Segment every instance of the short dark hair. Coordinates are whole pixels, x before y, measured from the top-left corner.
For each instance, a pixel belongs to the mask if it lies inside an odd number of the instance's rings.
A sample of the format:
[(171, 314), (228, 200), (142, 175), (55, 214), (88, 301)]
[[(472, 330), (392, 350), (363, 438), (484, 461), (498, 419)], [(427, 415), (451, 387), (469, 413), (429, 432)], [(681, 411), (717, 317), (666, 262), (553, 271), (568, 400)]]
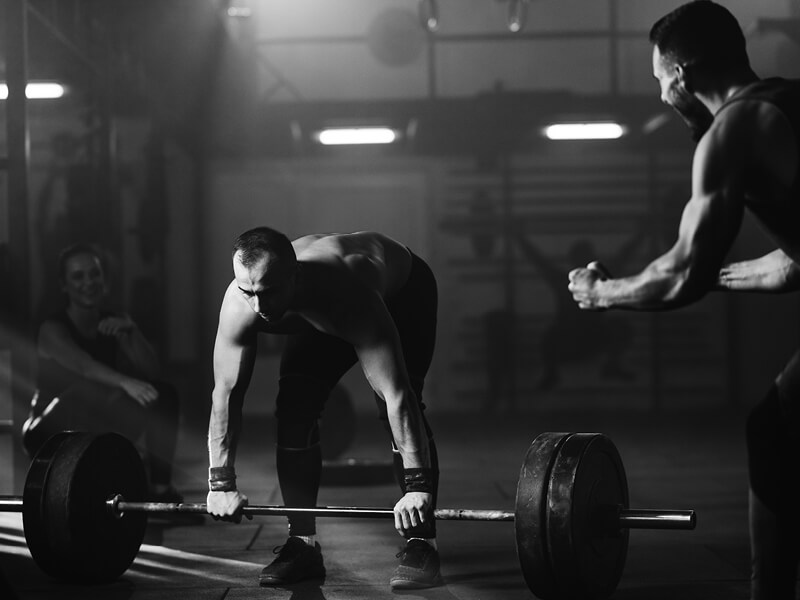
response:
[(265, 226), (261, 226), (246, 231), (237, 237), (233, 245), (232, 256), (239, 252), (239, 260), (243, 266), (248, 267), (252, 266), (267, 254), (271, 254), (277, 257), (281, 264), (294, 264), (296, 257), (292, 243), (285, 234)]
[(676, 64), (697, 65), (702, 68), (712, 67), (717, 70), (733, 70), (750, 67), (746, 47), (746, 41), (738, 21), (728, 9), (710, 0), (694, 0), (680, 6), (658, 20), (650, 30), (649, 38), (663, 56)]
[(85, 254), (93, 256), (97, 259), (105, 273), (105, 267), (103, 254), (97, 246), (87, 243), (76, 243), (62, 249), (59, 254), (57, 260), (57, 270), (59, 278), (63, 281), (66, 275), (66, 263), (72, 258), (76, 256)]

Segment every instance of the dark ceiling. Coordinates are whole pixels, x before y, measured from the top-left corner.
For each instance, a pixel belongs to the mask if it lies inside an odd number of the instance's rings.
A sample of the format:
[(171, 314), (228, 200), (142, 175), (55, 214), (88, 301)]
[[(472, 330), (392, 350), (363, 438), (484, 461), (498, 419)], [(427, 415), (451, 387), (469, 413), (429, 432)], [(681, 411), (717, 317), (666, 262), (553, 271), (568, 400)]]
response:
[[(570, 93), (509, 93), (499, 89), (470, 98), (356, 102), (276, 102), (261, 97), (247, 75), (246, 60), (237, 44), (231, 43), (223, 15), (228, 3), (223, 0), (28, 0), (28, 79), (59, 79), (71, 86), (72, 101), (120, 115), (151, 116), (163, 129), (191, 148), (201, 146), (213, 154), (264, 154), (288, 157), (322, 151), (308, 142), (308, 135), (315, 127), (337, 120), (374, 117), (389, 121), (408, 133), (405, 144), (391, 151), (413, 154), (459, 154), (486, 155), (530, 149), (539, 143), (538, 129), (548, 121), (564, 115), (605, 114), (627, 124), (632, 134), (628, 143), (645, 144), (655, 139), (642, 133), (643, 124), (663, 110), (655, 97), (583, 96)], [(685, 131), (670, 124), (657, 134), (658, 143), (684, 142)], [(5, 27), (1, 27), (2, 48), (6, 50)]]

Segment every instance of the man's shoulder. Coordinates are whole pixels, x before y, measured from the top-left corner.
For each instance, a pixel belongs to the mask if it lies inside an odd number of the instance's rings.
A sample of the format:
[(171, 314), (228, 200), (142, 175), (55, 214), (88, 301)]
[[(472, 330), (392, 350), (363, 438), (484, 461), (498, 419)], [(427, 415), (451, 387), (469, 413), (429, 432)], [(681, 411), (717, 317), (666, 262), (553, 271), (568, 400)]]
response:
[(782, 114), (779, 108), (757, 97), (743, 97), (737, 101), (727, 104), (716, 115), (703, 141), (711, 145), (725, 145), (743, 143), (747, 145), (747, 140), (752, 140), (770, 132), (772, 122)]
[(224, 293), (219, 315), (220, 323), (220, 328), (231, 334), (239, 334), (251, 329), (255, 328), (257, 316), (249, 305), (244, 299), (239, 291), (236, 281), (232, 280)]

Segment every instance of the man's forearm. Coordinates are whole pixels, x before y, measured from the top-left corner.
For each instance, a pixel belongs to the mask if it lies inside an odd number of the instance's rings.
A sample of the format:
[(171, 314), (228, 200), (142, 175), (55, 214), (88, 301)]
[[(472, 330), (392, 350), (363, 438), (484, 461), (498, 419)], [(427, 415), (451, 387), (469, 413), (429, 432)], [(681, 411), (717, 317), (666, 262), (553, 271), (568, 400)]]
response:
[(412, 391), (410, 395), (398, 400), (387, 399), (387, 408), (389, 421), (395, 443), (400, 454), (405, 468), (425, 468), (430, 467), (430, 459), (427, 435), (422, 419), (421, 412)]
[(704, 294), (703, 290), (689, 282), (685, 273), (662, 270), (652, 265), (637, 275), (623, 278), (601, 280), (596, 283), (599, 300), (598, 306), (602, 308), (649, 311), (670, 310), (690, 303)]
[(239, 434), (241, 427), (241, 403), (236, 401), (230, 393), (224, 393), (215, 391), (212, 397), (212, 408), (209, 422), (208, 435), (209, 462), (211, 467), (234, 466)]

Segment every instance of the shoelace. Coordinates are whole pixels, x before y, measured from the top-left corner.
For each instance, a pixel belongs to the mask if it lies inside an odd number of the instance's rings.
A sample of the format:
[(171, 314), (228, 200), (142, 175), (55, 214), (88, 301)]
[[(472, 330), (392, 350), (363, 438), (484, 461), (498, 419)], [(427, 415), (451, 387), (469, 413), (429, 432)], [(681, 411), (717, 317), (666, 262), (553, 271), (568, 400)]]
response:
[(397, 558), (401, 558), (401, 556), (404, 560), (407, 555), (413, 552), (420, 553), (426, 549), (420, 545), (413, 545), (410, 547), (407, 545), (394, 556)]
[(277, 555), (281, 554), (284, 548), (286, 548), (287, 544), (282, 544), (284, 545), (279, 545), (275, 547), (274, 547), (272, 552)]

